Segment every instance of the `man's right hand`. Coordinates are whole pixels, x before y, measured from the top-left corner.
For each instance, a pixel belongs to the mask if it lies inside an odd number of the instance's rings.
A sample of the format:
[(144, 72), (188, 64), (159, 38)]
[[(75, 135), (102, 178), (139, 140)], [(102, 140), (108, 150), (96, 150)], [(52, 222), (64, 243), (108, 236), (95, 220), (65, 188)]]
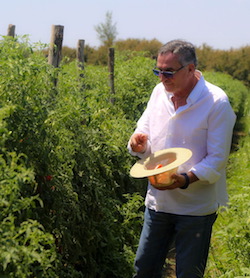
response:
[(136, 133), (132, 135), (130, 139), (130, 143), (131, 149), (135, 152), (142, 153), (146, 151), (147, 145), (148, 135), (141, 133)]

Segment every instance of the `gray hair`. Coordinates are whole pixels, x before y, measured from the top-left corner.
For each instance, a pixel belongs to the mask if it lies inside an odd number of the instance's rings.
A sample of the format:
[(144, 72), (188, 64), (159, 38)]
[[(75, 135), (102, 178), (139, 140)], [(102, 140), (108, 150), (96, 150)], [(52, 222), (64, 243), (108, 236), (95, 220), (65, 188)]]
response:
[(186, 41), (182, 40), (172, 40), (161, 47), (158, 52), (158, 55), (163, 55), (167, 53), (167, 52), (171, 52), (174, 54), (178, 55), (180, 64), (182, 65), (193, 64), (196, 66), (197, 66), (197, 60), (196, 53), (194, 45)]

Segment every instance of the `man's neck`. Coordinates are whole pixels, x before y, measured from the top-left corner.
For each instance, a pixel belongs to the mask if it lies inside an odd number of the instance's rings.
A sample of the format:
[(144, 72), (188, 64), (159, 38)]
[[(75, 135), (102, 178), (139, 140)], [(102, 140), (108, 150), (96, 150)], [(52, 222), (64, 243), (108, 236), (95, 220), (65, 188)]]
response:
[(173, 93), (173, 97), (171, 99), (174, 105), (176, 111), (180, 106), (183, 106), (187, 104), (187, 99), (190, 94), (197, 83), (199, 79), (198, 76), (194, 75), (194, 77), (190, 82), (188, 86), (183, 90), (182, 91)]

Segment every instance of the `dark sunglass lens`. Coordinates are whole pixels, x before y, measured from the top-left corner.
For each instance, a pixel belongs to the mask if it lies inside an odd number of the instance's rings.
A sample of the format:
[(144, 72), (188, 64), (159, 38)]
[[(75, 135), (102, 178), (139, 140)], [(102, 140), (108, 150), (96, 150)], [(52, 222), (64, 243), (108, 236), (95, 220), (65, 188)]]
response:
[(153, 69), (153, 73), (157, 76), (159, 76), (160, 71), (155, 69)]
[(163, 72), (161, 73), (165, 76), (163, 77), (169, 78), (173, 77), (174, 74), (170, 72)]

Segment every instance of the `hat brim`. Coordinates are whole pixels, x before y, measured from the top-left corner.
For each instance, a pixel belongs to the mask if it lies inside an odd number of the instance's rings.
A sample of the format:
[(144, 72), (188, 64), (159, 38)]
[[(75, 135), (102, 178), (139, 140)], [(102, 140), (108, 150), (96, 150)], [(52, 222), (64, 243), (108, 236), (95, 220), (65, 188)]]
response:
[[(142, 159), (136, 162), (133, 166), (130, 171), (130, 175), (135, 178), (142, 178), (151, 176), (155, 175), (169, 171), (178, 167), (190, 159), (192, 155), (192, 151), (186, 148), (168, 148), (170, 149), (166, 149), (158, 151), (152, 154), (148, 157), (144, 159)], [(160, 164), (163, 166), (161, 168), (155, 169), (155, 167)]]

